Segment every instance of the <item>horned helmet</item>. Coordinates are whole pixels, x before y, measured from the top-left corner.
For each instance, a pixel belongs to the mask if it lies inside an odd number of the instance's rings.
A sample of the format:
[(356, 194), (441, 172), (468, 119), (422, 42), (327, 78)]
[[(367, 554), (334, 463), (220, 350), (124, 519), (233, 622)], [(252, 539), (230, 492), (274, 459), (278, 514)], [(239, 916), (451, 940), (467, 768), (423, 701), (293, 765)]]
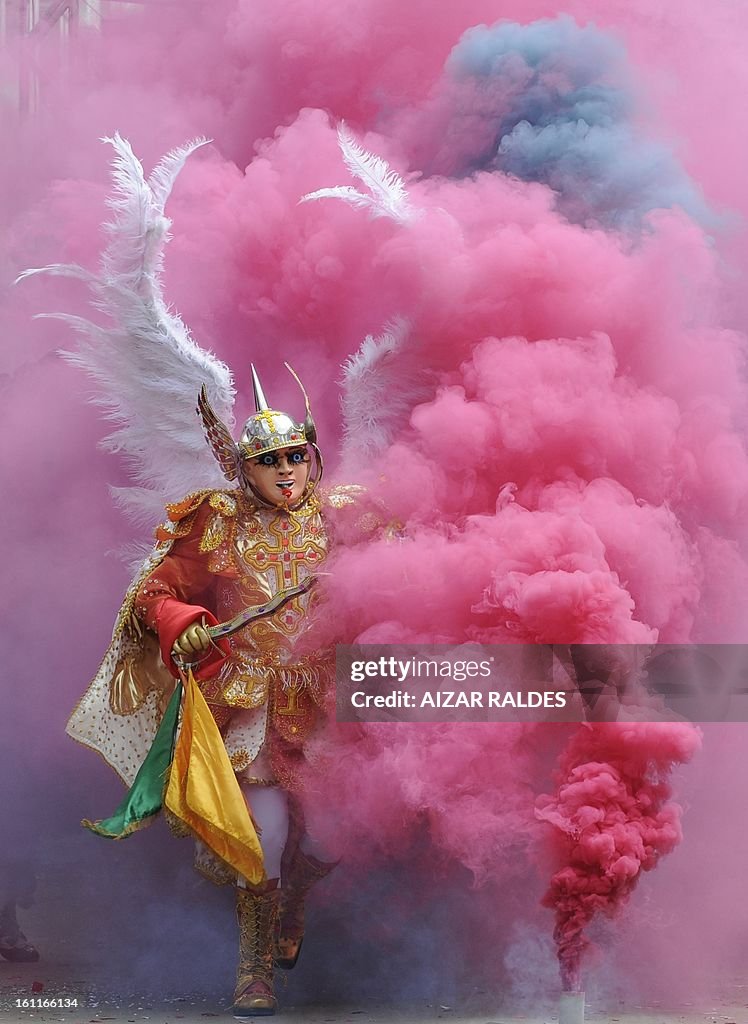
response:
[(323, 472), (323, 460), (318, 446), (316, 428), (311, 412), (308, 396), (301, 381), (289, 364), (285, 363), (286, 368), (297, 382), (305, 400), (305, 419), (298, 423), (291, 415), (270, 407), (254, 365), (251, 370), (256, 412), (245, 421), (238, 443), (234, 440), (228, 428), (216, 415), (209, 402), (205, 386), (202, 387), (198, 399), (197, 411), (201, 419), (208, 443), (227, 480), (232, 482), (238, 479), (245, 490), (251, 491), (254, 498), (266, 503), (248, 480), (243, 468), (246, 461), (280, 449), (309, 445), (314, 452), (316, 465), (297, 507), (306, 503), (319, 485)]

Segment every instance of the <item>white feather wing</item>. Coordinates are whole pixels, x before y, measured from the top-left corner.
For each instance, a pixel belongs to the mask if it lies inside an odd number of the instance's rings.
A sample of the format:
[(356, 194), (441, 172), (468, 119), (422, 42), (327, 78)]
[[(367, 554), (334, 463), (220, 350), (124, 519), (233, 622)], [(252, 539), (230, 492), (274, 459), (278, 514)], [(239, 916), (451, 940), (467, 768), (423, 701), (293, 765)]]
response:
[(414, 406), (428, 394), (429, 374), (418, 354), (418, 349), (410, 335), (411, 326), (408, 320), (400, 317), (386, 325), (379, 337), (367, 336), (358, 350), (343, 366), (342, 386), (343, 440), (343, 471), (354, 468), (362, 456), (371, 457), (383, 452), (407, 425)]
[(339, 186), (320, 189), (302, 197), (301, 202), (311, 201), (323, 198), (337, 198), (357, 207), (366, 209), (372, 218), (387, 217), (403, 224), (411, 223), (417, 215), (411, 204), (404, 180), (384, 159), (366, 151), (358, 144), (345, 124), (341, 123), (338, 128), (338, 140), (344, 162), (351, 175), (363, 183), (369, 194), (361, 192), (350, 186)]
[(162, 516), (164, 502), (177, 500), (193, 489), (225, 486), (224, 478), (207, 445), (196, 411), (197, 396), (204, 383), (214, 410), (229, 427), (233, 422), (234, 388), (230, 370), (224, 363), (196, 344), (179, 316), (165, 304), (160, 277), (170, 224), (163, 211), (174, 182), (188, 156), (207, 141), (200, 138), (166, 155), (147, 179), (128, 142), (117, 135), (107, 141), (116, 150), (113, 165), (114, 190), (108, 202), (114, 216), (107, 226), (108, 240), (97, 275), (75, 265), (54, 265), (25, 272), (21, 278), (41, 273), (79, 278), (90, 286), (93, 306), (107, 316), (105, 327), (84, 318), (62, 314), (47, 314), (66, 321), (77, 333), (77, 347), (62, 355), (85, 371), (96, 385), (92, 400), (102, 407), (115, 428), (101, 443), (107, 450), (124, 454), (129, 464), (135, 486), (113, 491), (116, 502), (138, 522), (151, 524)]

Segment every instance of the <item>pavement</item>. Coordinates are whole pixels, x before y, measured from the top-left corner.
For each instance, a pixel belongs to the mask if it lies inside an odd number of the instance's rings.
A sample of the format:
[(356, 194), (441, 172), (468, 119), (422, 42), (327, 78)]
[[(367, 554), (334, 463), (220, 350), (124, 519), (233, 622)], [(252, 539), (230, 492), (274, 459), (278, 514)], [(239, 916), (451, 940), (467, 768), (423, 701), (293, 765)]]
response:
[[(171, 997), (143, 992), (123, 995), (121, 985), (113, 986), (98, 976), (95, 982), (81, 965), (41, 962), (33, 964), (13, 964), (0, 962), (0, 1022), (65, 1022), (69, 1024), (109, 1022), (120, 1024), (177, 1024), (206, 1024), (211, 1021), (232, 1020), (228, 998), (231, 993), (187, 994)], [(424, 1003), (409, 1005), (283, 1005), (275, 1020), (304, 1024), (423, 1024), (434, 1021), (450, 1024), (559, 1024), (558, 1006), (518, 1007), (463, 1011), (458, 1007)], [(614, 1006), (590, 1005), (584, 1019), (592, 1024), (748, 1024), (748, 987), (737, 984), (717, 997), (710, 1006)], [(283, 993), (280, 985), (278, 994), (282, 1003)]]

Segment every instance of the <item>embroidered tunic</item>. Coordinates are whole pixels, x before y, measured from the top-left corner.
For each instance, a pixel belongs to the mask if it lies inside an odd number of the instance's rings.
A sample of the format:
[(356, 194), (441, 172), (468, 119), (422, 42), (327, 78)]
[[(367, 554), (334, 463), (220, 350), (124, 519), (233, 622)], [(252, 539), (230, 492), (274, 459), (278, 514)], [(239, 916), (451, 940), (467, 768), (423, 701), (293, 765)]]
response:
[[(297, 511), (260, 507), (241, 491), (201, 494), (167, 510), (172, 524), (173, 545), (156, 570), (143, 581), (135, 597), (135, 612), (146, 625), (158, 634), (162, 659), (175, 675), (178, 671), (170, 653), (173, 643), (185, 628), (204, 619), (210, 625), (233, 618), (246, 607), (266, 603), (281, 590), (297, 586), (314, 573), (327, 554), (328, 534), (320, 500), (315, 495)], [(209, 653), (195, 670), (196, 679), (223, 733), (229, 755), (236, 772), (253, 766), (248, 778), (291, 785), (303, 742), (313, 727), (331, 672), (330, 652), (302, 652), (304, 636), (309, 632), (318, 595), (313, 591), (295, 597), (270, 616), (254, 621)]]

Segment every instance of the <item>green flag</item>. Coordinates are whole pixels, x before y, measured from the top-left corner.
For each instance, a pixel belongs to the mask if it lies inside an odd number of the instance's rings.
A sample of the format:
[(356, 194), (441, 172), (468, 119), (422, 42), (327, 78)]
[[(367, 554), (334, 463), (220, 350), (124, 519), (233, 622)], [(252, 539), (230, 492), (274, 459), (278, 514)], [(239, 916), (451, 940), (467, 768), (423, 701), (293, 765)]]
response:
[(93, 822), (85, 818), (80, 824), (105, 838), (120, 839), (146, 826), (161, 809), (163, 792), (166, 780), (166, 774), (172, 761), (181, 699), (182, 685), (178, 682), (150, 749), (130, 789), (112, 816), (104, 820)]

